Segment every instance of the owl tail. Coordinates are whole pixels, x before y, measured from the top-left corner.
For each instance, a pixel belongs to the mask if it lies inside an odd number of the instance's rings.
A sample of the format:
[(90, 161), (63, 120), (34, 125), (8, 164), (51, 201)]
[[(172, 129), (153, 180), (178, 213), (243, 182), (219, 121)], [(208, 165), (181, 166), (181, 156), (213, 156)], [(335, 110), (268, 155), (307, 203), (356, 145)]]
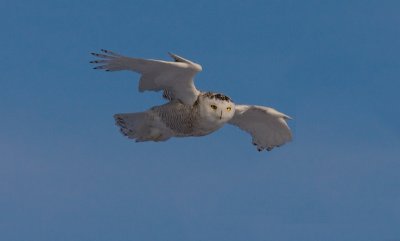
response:
[(166, 136), (162, 130), (154, 123), (154, 117), (147, 112), (139, 112), (137, 113), (131, 113), (115, 114), (114, 117), (117, 126), (119, 126), (121, 133), (131, 139), (135, 139), (137, 142), (150, 141), (164, 141), (170, 138)]

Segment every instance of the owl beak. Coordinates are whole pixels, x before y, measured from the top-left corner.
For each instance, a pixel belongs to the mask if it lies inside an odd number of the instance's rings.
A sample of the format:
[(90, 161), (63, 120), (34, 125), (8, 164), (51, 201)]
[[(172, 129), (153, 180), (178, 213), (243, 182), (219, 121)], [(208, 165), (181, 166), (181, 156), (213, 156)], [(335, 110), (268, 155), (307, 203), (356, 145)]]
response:
[(222, 112), (221, 110), (220, 121), (222, 118)]

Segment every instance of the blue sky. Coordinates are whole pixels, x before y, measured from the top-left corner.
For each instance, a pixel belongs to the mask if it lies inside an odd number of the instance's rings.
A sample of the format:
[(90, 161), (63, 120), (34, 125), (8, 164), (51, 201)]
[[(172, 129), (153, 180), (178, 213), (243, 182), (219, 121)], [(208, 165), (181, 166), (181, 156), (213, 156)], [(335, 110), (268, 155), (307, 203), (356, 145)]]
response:
[[(3, 0), (0, 4), (1, 49), (0, 132), (0, 239), (9, 241), (168, 240), (358, 240), (383, 241), (400, 239), (400, 124), (399, 91), (400, 85), (400, 28), (399, 1), (183, 1), (142, 0), (138, 1), (19, 1)], [(293, 117), (290, 125), (294, 134), (294, 141), (274, 151), (258, 153), (251, 144), (251, 136), (232, 126), (228, 126), (213, 134), (202, 138), (172, 139), (164, 143), (134, 143), (121, 136), (113, 122), (113, 113), (141, 111), (163, 102), (158, 93), (137, 93), (138, 76), (129, 72), (109, 73), (91, 70), (89, 53), (102, 47), (127, 55), (148, 58), (168, 59), (167, 50), (203, 64), (203, 71), (195, 78), (198, 89), (223, 92), (239, 103), (271, 106)]]

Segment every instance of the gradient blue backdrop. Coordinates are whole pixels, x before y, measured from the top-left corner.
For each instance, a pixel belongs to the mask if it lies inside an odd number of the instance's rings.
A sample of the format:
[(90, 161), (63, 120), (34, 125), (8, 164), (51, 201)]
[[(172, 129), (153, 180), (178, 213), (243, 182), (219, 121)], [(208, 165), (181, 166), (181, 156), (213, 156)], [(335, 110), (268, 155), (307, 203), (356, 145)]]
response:
[[(381, 241), (400, 240), (400, 98), (398, 93), (400, 86), (400, 1), (236, 1), (141, 0), (135, 1), (27, 1), (1, 0), (0, 5), (1, 52), (0, 63), (0, 241), (57, 241), (194, 240), (198, 241), (249, 240), (348, 240)], [(230, 95), (236, 102), (271, 106), (295, 118), (289, 123), (294, 133), (294, 141), (271, 152), (258, 153), (252, 145), (250, 136), (235, 127), (228, 126), (213, 134), (202, 138), (172, 139), (164, 143), (134, 143), (121, 136), (113, 122), (113, 113), (141, 111), (163, 102), (159, 93), (138, 94), (137, 88), (138, 76), (129, 72), (110, 73), (91, 70), (89, 53), (101, 48), (110, 49), (123, 54), (147, 58), (169, 59), (166, 52), (171, 51), (202, 64), (204, 70), (197, 77), (196, 84), (200, 89), (219, 91)]]

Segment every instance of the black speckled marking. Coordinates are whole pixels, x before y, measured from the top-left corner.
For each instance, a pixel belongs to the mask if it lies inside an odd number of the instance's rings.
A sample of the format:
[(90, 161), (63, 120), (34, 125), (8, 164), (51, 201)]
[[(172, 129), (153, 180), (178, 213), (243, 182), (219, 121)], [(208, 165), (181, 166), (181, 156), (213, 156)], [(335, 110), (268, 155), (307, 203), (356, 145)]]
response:
[(217, 93), (207, 92), (203, 94), (203, 95), (212, 99), (215, 99), (213, 98), (218, 99), (224, 101), (231, 101), (233, 100), (229, 97), (223, 94)]

